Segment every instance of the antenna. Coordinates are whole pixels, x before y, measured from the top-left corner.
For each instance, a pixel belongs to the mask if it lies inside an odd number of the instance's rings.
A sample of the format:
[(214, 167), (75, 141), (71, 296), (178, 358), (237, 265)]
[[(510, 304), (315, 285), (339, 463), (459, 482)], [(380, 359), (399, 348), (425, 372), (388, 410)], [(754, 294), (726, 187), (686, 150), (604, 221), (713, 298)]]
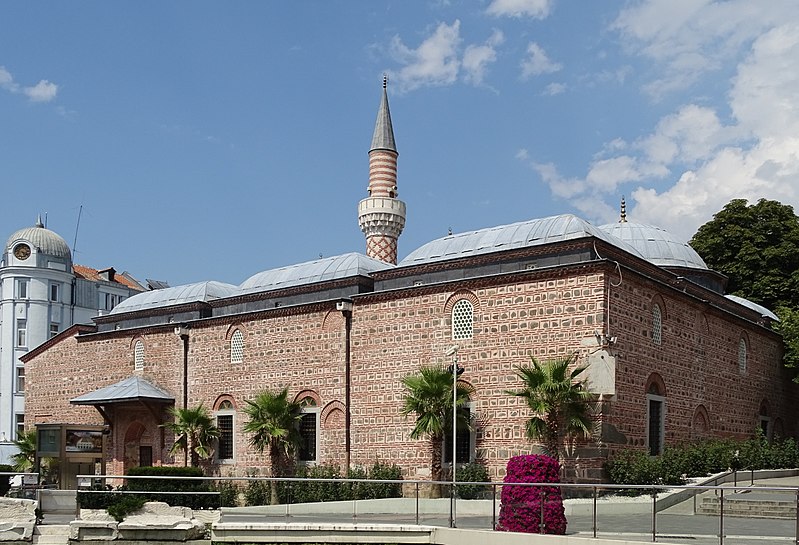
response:
[(73, 243), (72, 253), (74, 258), (76, 250), (77, 239), (78, 235), (78, 231), (80, 223), (80, 220), (82, 212), (82, 203), (80, 206), (78, 215)]

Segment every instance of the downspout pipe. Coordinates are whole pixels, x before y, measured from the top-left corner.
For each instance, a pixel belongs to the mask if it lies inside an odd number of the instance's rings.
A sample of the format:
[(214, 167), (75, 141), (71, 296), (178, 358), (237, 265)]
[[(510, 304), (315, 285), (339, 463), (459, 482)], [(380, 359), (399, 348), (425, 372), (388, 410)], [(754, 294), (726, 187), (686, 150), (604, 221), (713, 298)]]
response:
[(345, 467), (349, 471), (351, 460), (351, 340), (352, 318), (352, 300), (344, 300), (337, 303), (336, 307), (342, 314), (345, 319), (345, 389)]
[(188, 359), (189, 337), (189, 329), (187, 324), (181, 324), (180, 326), (175, 328), (174, 333), (182, 340), (183, 380), (182, 388), (183, 392), (183, 398), (182, 405), (183, 409), (188, 409)]

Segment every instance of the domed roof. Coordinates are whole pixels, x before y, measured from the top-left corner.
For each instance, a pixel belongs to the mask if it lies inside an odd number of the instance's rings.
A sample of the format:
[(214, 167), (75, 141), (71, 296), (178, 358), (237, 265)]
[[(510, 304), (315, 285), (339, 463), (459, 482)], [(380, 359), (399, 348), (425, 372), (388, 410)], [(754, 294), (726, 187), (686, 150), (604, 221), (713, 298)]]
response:
[(451, 235), (432, 241), (416, 249), (400, 262), (399, 266), (405, 266), (454, 259), (476, 255), (590, 237), (596, 237), (639, 257), (642, 257), (638, 250), (625, 242), (610, 236), (606, 232), (571, 214), (555, 216), (488, 228), (476, 231)]
[(652, 263), (661, 267), (681, 267), (708, 270), (707, 266), (698, 253), (685, 242), (679, 239), (664, 229), (654, 226), (623, 221), (617, 223), (602, 225), (600, 229), (628, 243), (637, 249), (644, 258)]
[(116, 314), (177, 305), (196, 302), (206, 302), (217, 299), (234, 296), (241, 293), (240, 289), (233, 285), (215, 281), (205, 281), (196, 283), (148, 291), (129, 297), (114, 307), (109, 314)]
[(768, 309), (758, 304), (741, 297), (733, 295), (728, 294), (724, 297), (753, 310), (760, 313), (761, 317), (766, 317), (779, 322), (778, 316)]
[(21, 229), (12, 234), (8, 239), (6, 244), (5, 251), (7, 254), (18, 243), (24, 241), (35, 247), (39, 253), (55, 257), (63, 258), (67, 260), (71, 260), (71, 251), (66, 241), (58, 234), (44, 227), (43, 224), (39, 218), (35, 226)]
[(341, 255), (264, 271), (251, 276), (240, 285), (241, 289), (248, 292), (273, 290), (293, 286), (303, 285), (355, 276), (366, 276), (374, 272), (392, 267), (394, 265), (357, 253), (349, 253)]

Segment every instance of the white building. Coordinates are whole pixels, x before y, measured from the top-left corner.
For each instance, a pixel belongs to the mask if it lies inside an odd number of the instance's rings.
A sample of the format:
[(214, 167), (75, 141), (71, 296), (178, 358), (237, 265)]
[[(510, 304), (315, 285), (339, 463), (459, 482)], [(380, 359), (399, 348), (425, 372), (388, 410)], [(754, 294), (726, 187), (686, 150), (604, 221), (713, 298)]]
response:
[(25, 386), (25, 368), (18, 358), (75, 323), (91, 323), (91, 318), (109, 311), (122, 300), (145, 289), (127, 274), (117, 274), (113, 268), (98, 270), (73, 264), (70, 248), (64, 239), (56, 233), (47, 229), (39, 218), (35, 226), (21, 229), (11, 235), (5, 245), (0, 263), (0, 463), (8, 463), (8, 456), (15, 451), (12, 442), (24, 428), (25, 410), (24, 396)]

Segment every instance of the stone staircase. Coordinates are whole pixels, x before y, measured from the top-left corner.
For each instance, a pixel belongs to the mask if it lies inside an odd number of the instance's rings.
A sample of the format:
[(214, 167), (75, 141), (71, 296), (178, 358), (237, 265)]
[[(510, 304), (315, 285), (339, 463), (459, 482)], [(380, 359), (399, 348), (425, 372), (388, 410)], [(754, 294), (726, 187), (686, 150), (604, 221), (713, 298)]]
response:
[[(724, 496), (724, 515), (736, 517), (783, 519), (796, 520), (797, 508), (797, 502), (796, 497), (788, 494), (744, 493)], [(718, 516), (720, 509), (720, 498), (716, 496), (705, 496), (697, 509), (697, 514)]]
[(44, 524), (39, 524), (34, 529), (32, 539), (32, 545), (69, 545), (69, 535), (70, 529), (69, 525), (59, 524), (54, 524), (50, 525)]

